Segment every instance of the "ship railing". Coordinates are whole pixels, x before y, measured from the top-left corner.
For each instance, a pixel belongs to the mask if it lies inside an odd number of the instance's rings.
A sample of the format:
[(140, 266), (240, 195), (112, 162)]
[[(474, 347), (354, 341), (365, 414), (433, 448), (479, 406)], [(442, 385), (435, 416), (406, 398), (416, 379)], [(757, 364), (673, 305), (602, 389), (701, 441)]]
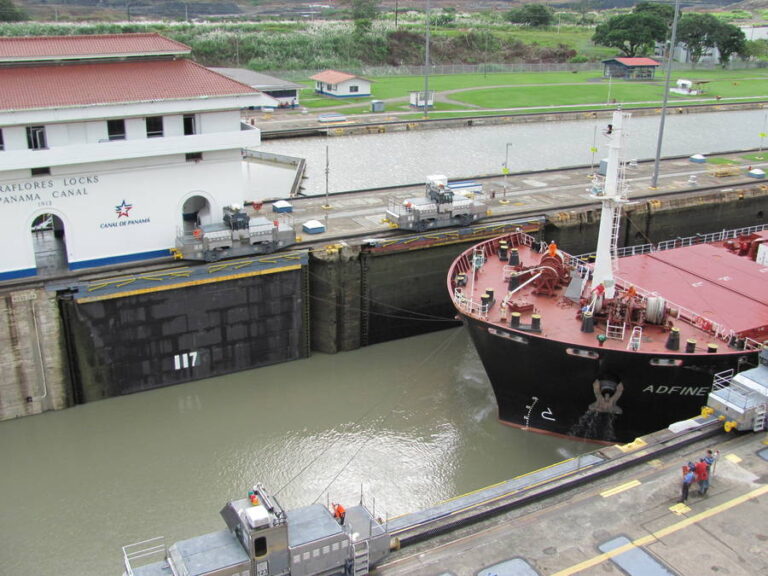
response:
[(134, 569), (149, 564), (167, 560), (168, 551), (164, 538), (162, 536), (127, 545), (122, 547), (125, 572), (127, 576), (134, 576)]
[(490, 307), (490, 305), (475, 301), (465, 295), (461, 287), (457, 287), (454, 291), (454, 300), (458, 308), (464, 311), (469, 315), (478, 316), (482, 318), (486, 318)]
[[(633, 246), (628, 246), (617, 248), (616, 254), (619, 258), (689, 246), (705, 243), (720, 242), (726, 240), (748, 235), (768, 229), (768, 224), (761, 224), (747, 227), (704, 234), (697, 234), (693, 236), (677, 238), (660, 242), (656, 244), (645, 244)], [(587, 262), (594, 258), (595, 252), (581, 254), (573, 257), (582, 262)]]
[(705, 234), (699, 234), (684, 238), (679, 238), (661, 242), (656, 245), (656, 250), (660, 251), (668, 249), (694, 245), (703, 243), (720, 242), (726, 240), (748, 235), (764, 230), (768, 228), (768, 224), (763, 224), (729, 230), (724, 230), (717, 232)]

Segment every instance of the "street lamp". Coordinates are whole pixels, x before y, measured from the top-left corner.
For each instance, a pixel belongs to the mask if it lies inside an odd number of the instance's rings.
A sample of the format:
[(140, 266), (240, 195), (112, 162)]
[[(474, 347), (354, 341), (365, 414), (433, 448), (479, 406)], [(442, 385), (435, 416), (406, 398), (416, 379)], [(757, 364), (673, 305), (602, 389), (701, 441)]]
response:
[(651, 189), (657, 189), (660, 165), (660, 158), (664, 131), (666, 112), (668, 102), (669, 90), (674, 52), (676, 44), (676, 38), (677, 28), (680, 11), (680, 0), (675, 0), (674, 12), (669, 50), (667, 56), (665, 84), (658, 136), (656, 153), (654, 163), (654, 168), (650, 185)]
[(509, 149), (514, 143), (506, 143), (505, 160), (503, 166), (502, 172), (504, 176), (504, 181), (503, 185), (504, 189), (504, 197), (506, 197), (507, 187), (507, 177), (510, 171), (509, 168)]

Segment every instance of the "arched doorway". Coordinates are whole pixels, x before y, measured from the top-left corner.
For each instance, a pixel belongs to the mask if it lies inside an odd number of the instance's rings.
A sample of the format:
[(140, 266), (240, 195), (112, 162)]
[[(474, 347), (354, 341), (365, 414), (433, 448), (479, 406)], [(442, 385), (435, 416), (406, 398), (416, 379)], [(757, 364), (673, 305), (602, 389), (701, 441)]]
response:
[(51, 213), (42, 213), (34, 218), (30, 228), (32, 237), (36, 266), (39, 275), (45, 275), (67, 270), (68, 264), (64, 222), (58, 215)]
[(199, 225), (211, 223), (211, 212), (210, 205), (207, 199), (203, 196), (195, 195), (187, 199), (182, 206), (183, 234), (189, 234)]

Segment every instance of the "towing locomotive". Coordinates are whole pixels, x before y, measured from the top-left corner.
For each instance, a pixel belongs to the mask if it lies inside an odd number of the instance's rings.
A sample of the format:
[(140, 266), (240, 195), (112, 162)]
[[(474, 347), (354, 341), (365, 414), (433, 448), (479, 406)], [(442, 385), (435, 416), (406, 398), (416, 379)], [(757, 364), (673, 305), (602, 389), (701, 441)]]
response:
[(213, 262), (221, 259), (271, 253), (294, 244), (297, 240), (293, 226), (282, 220), (271, 220), (258, 214), (251, 216), (240, 205), (224, 206), (222, 222), (197, 226), (191, 231), (187, 231), (177, 235), (175, 248), (171, 249), (174, 259), (197, 260)]
[(427, 177), (424, 197), (411, 198), (401, 201), (395, 198), (390, 198), (385, 218), (397, 228), (421, 232), (432, 229), (453, 226), (466, 226), (488, 215), (488, 206), (482, 199), (482, 186), (472, 183), (457, 183), (449, 184), (445, 175), (433, 175)]
[[(348, 507), (340, 517), (331, 513), (324, 505), (316, 504), (288, 511), (282, 508), (275, 497), (269, 494), (261, 484), (256, 484), (248, 493), (248, 497), (228, 502), (220, 512), (228, 529), (177, 542), (166, 548), (161, 539), (153, 539), (123, 547), (124, 576), (163, 576), (176, 575), (199, 576), (361, 576), (369, 573), (370, 568), (387, 556), (390, 550), (390, 537), (385, 525), (363, 506)], [(162, 557), (158, 560), (152, 560), (157, 555)]]

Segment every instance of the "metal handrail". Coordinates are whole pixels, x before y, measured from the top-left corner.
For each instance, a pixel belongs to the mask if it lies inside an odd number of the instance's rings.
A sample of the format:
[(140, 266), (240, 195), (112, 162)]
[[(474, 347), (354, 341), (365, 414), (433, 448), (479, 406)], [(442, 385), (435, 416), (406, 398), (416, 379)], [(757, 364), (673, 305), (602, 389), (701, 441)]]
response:
[(122, 547), (123, 555), (123, 560), (127, 576), (134, 576), (134, 574), (132, 562), (138, 560), (149, 558), (158, 558), (162, 553), (162, 560), (166, 560), (168, 551), (164, 537), (161, 536), (138, 542), (126, 545)]

